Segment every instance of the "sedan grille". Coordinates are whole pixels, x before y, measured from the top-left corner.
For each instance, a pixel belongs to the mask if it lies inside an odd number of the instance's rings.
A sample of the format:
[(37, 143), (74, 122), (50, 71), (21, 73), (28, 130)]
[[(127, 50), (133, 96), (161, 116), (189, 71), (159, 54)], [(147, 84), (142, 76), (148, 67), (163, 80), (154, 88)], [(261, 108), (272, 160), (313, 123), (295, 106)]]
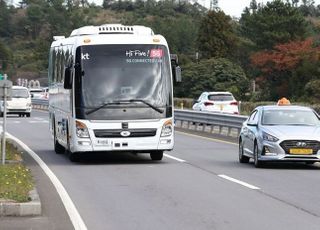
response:
[[(148, 137), (155, 136), (156, 134), (157, 129), (131, 129), (125, 130), (119, 129), (121, 130), (94, 130), (95, 137), (100, 138), (122, 138), (139, 137)], [(127, 136), (124, 136), (120, 134), (124, 131), (131, 133)]]
[(284, 150), (286, 154), (289, 154), (289, 150), (292, 149), (296, 148), (307, 149), (311, 149), (313, 150), (313, 154), (317, 154), (317, 153), (320, 148), (320, 143), (319, 141), (309, 140), (287, 140), (282, 142), (281, 141), (280, 145)]

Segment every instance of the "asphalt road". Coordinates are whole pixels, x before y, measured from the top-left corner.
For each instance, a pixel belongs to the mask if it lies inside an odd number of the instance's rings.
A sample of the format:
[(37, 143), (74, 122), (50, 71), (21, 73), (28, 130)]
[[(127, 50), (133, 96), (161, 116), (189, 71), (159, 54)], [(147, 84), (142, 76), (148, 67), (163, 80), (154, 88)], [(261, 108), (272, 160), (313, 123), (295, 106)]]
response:
[(195, 230), (231, 229), (244, 230), (257, 229), (261, 230), (280, 229), (300, 230), (305, 229), (320, 229), (320, 186), (318, 182), (320, 177), (320, 164), (311, 165), (299, 164), (269, 164), (266, 168), (260, 169), (254, 168), (253, 164), (239, 164), (237, 158), (238, 145), (178, 132), (175, 136), (175, 150), (166, 153), (179, 159), (165, 158), (160, 162), (152, 162), (148, 155), (136, 155), (118, 153), (86, 154), (80, 163), (71, 163), (66, 155), (56, 155), (53, 150), (53, 141), (49, 134), (48, 127), (47, 113), (34, 111), (31, 118), (10, 117), (7, 125), (9, 132), (21, 140), (42, 158), (63, 184), (89, 230), (121, 229), (158, 230), (168, 229)]

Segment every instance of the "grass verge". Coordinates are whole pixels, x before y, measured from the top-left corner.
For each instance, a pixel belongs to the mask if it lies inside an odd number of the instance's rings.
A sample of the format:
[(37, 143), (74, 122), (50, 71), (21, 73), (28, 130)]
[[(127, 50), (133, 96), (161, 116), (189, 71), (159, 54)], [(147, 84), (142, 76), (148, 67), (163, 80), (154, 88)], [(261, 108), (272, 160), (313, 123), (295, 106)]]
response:
[(28, 195), (29, 191), (33, 189), (34, 185), (34, 182), (30, 171), (27, 167), (23, 165), (21, 158), (21, 153), (10, 143), (6, 143), (6, 162), (11, 162), (4, 165), (0, 164), (0, 201), (22, 202), (26, 202), (30, 200)]

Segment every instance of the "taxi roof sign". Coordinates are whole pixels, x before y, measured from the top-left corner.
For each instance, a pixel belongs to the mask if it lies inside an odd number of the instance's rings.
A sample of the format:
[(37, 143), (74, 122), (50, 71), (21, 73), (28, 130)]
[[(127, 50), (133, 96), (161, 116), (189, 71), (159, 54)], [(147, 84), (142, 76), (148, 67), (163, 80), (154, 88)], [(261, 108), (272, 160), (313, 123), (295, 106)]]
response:
[(287, 98), (283, 97), (282, 98), (278, 100), (277, 105), (281, 106), (286, 105), (290, 105), (291, 104), (289, 100)]

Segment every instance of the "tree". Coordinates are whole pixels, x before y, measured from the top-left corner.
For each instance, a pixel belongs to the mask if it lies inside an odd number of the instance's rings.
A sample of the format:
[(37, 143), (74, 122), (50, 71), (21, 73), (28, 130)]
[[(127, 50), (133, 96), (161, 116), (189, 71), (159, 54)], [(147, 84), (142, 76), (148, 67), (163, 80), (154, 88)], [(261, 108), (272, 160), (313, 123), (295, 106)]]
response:
[(11, 59), (11, 55), (12, 57), (11, 53), (9, 49), (10, 48), (5, 45), (5, 44), (0, 41), (0, 73), (3, 73), (3, 71), (7, 71), (8, 67), (12, 60)]
[(7, 5), (5, 1), (4, 0), (0, 0), (0, 37), (9, 37), (11, 33), (11, 14), (10, 10)]
[(314, 4), (315, 4), (315, 1), (313, 0), (302, 0), (302, 3), (299, 8), (300, 12), (305, 16), (311, 16), (313, 17), (318, 15), (319, 13), (316, 8)]
[(264, 88), (268, 88), (272, 98), (274, 99), (281, 96), (294, 96), (298, 97), (304, 94), (303, 90), (306, 84), (313, 78), (317, 78), (319, 75), (317, 66), (319, 65), (320, 46), (316, 46), (313, 38), (309, 38), (303, 41), (297, 41), (276, 45), (272, 51), (262, 51), (255, 53), (250, 57), (252, 65), (260, 71), (259, 78), (262, 83)]
[(232, 52), (233, 48), (235, 47), (236, 37), (230, 22), (231, 18), (222, 11), (218, 10), (216, 11), (209, 11), (205, 17), (202, 20), (200, 24), (199, 32), (197, 41), (199, 50), (203, 57), (207, 58), (216, 57), (226, 57), (228, 53)]
[[(303, 16), (298, 8), (294, 7), (294, 3), (284, 2), (280, 0), (274, 0), (271, 2), (267, 2), (266, 5), (258, 4), (257, 10), (247, 8), (242, 15), (240, 20), (241, 30), (241, 34), (246, 37), (253, 41), (256, 45), (258, 49), (271, 49), (274, 45), (288, 42), (305, 38), (307, 30), (307, 23)], [(250, 5), (256, 5), (255, 3)]]
[(195, 98), (199, 96), (202, 92), (207, 91), (229, 91), (233, 93), (235, 97), (241, 99), (248, 90), (249, 82), (241, 67), (224, 58), (211, 58), (213, 59), (202, 60), (198, 63), (191, 63), (183, 67), (183, 82), (175, 88), (175, 96), (182, 97), (188, 97)]

